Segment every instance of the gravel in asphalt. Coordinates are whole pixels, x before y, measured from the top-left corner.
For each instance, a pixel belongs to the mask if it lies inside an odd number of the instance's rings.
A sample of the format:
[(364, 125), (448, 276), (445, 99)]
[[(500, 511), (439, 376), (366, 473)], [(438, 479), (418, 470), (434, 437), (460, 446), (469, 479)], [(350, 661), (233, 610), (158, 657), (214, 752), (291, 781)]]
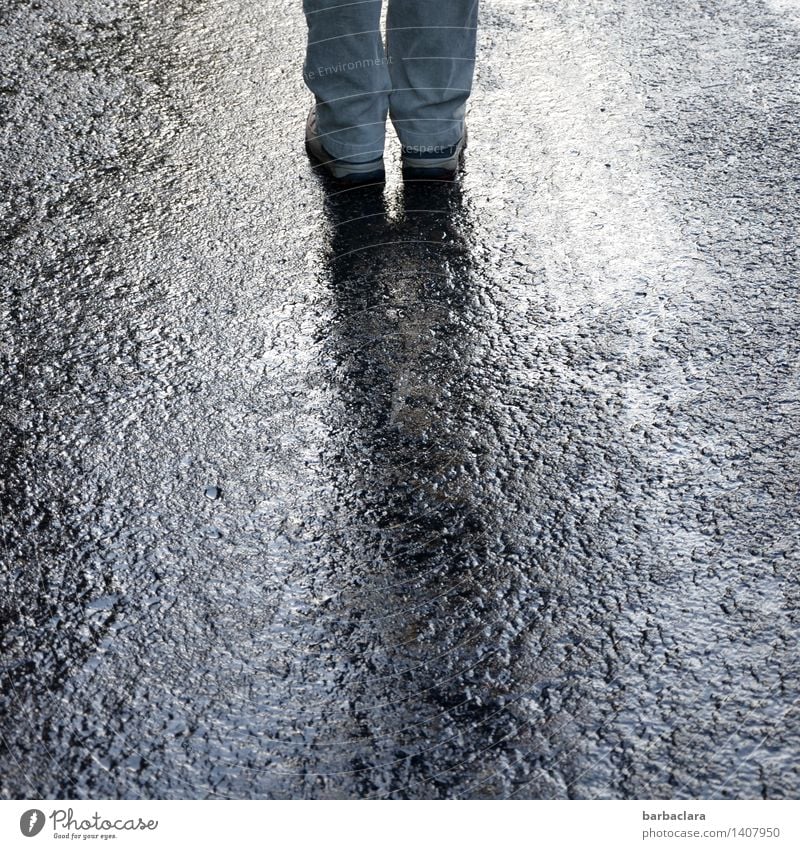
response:
[(478, 74), (468, 117), (470, 137), (461, 183), (453, 188), (401, 184), (396, 140), (385, 191), (334, 192), (313, 171), (302, 149), (303, 122), (310, 98), (300, 79), (305, 27), (299, 1), (9, 0), (0, 9), (1, 413), (0, 424), (0, 796), (7, 798), (796, 798), (800, 790), (800, 710), (798, 210), (800, 5), (796, 0), (559, 0), (482, 2)]

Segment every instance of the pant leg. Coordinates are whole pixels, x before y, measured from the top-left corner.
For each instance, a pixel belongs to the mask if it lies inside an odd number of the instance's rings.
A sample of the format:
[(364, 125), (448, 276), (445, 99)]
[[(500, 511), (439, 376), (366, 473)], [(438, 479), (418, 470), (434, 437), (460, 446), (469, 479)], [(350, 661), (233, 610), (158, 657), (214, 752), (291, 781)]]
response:
[(303, 7), (308, 26), (308, 41), (303, 73), (304, 81), (316, 97), (318, 125), (324, 147), (333, 157), (356, 162), (373, 159), (383, 154), (386, 119), (389, 105), (388, 96), (391, 85), (380, 30), (381, 0), (304, 0)]
[(387, 19), (387, 42), (389, 67), (393, 88), (390, 98), (390, 115), (402, 145), (415, 147), (444, 147), (455, 144), (460, 139), (467, 100), (471, 90), (475, 64), (478, 0), (389, 0)]

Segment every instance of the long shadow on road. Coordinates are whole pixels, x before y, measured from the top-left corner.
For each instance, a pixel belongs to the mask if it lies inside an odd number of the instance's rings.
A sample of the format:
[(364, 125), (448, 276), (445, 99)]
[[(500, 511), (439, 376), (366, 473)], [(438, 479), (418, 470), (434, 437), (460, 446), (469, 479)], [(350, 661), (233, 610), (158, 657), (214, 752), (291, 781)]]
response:
[[(513, 550), (514, 519), (508, 510), (497, 440), (498, 412), (492, 409), (491, 373), (480, 358), (486, 311), (474, 274), (470, 213), (457, 185), (407, 183), (393, 199), (371, 188), (328, 193), (325, 207), (331, 234), (320, 273), (328, 282), (334, 301), (332, 320), (320, 341), (321, 353), (335, 377), (342, 451), (328, 463), (334, 479), (333, 530), (325, 536), (333, 572), (324, 576), (319, 613), (306, 623), (309, 637), (294, 635), (295, 644), (325, 647), (289, 677), (311, 683), (327, 668), (336, 697), (297, 704), (300, 724), (310, 728), (310, 744), (294, 762), (303, 784), (285, 792), (305, 795), (427, 797), (508, 795), (549, 754), (548, 736), (564, 724), (561, 699), (569, 700), (567, 685), (556, 705), (549, 704), (547, 662), (526, 651), (524, 633), (550, 601), (542, 581), (530, 580), (538, 567)], [(544, 710), (531, 702), (538, 682)], [(542, 714), (531, 724), (531, 711)]]

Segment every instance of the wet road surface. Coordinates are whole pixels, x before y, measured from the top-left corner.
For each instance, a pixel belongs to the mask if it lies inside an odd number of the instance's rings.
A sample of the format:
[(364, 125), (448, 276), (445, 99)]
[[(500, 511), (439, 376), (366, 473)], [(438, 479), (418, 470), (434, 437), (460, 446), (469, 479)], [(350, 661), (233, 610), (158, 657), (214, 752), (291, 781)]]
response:
[(0, 796), (8, 797), (241, 798), (787, 798), (800, 793), (800, 716), (798, 166), (800, 3), (790, 0), (485, 2), (462, 188), (401, 186), (395, 142), (386, 192), (330, 192), (308, 166), (300, 139), (309, 99), (299, 76), (305, 26), (297, 1), (7, 0), (0, 10), (0, 179), (2, 183), (2, 323)]

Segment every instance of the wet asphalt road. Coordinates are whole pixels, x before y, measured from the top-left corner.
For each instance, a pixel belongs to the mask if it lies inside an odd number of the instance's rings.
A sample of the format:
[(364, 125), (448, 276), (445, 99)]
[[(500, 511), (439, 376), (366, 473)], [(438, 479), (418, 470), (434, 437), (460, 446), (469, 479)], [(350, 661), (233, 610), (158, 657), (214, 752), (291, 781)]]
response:
[(386, 192), (330, 193), (308, 166), (300, 138), (309, 99), (300, 77), (305, 22), (295, 0), (5, 0), (0, 9), (0, 179), (2, 183), (2, 324), (0, 793), (1, 797), (786, 798), (800, 794), (800, 402), (798, 318), (800, 3), (796, 1), (484, 0), (468, 154), (460, 191), (400, 185), (395, 144)]

